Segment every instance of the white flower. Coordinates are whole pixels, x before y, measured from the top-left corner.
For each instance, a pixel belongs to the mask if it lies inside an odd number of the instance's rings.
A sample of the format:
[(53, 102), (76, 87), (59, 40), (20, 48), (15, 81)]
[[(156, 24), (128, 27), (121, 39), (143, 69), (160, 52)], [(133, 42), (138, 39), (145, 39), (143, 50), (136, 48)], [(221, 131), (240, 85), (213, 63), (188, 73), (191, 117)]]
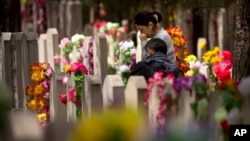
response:
[(119, 43), (120, 49), (123, 50), (128, 50), (129, 48), (133, 48), (134, 46), (134, 42), (132, 41), (123, 41)]
[(69, 59), (71, 60), (75, 59), (74, 58), (72, 53), (69, 53)]
[(248, 97), (250, 97), (250, 90), (249, 86), (250, 82), (250, 77), (245, 77), (247, 78), (242, 78), (242, 79), (239, 84), (238, 87), (239, 90), (242, 95), (247, 98)]
[(198, 61), (193, 61), (189, 62), (189, 65), (190, 69), (199, 69), (201, 65), (202, 64)]
[(130, 70), (128, 66), (129, 65), (121, 65), (120, 67), (119, 65), (118, 74), (123, 74), (121, 73), (126, 72)]
[(241, 117), (240, 116), (240, 112), (238, 108), (234, 108), (232, 109), (231, 109), (229, 113), (227, 118), (230, 125), (231, 124), (240, 124)]
[(136, 49), (134, 48), (133, 47), (130, 51), (131, 55), (136, 54)]
[(71, 37), (71, 42), (76, 42), (84, 40), (85, 36), (81, 34), (76, 34)]

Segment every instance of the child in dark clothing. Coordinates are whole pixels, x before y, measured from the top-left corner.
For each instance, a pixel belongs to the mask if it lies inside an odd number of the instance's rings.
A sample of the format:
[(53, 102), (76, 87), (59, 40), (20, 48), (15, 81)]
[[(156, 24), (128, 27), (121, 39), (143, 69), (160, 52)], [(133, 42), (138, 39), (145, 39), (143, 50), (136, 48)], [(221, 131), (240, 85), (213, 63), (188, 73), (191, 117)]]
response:
[(178, 77), (180, 72), (179, 71), (178, 67), (166, 57), (167, 49), (167, 45), (163, 40), (158, 38), (154, 38), (147, 42), (146, 46), (145, 44), (145, 49), (147, 57), (143, 60), (137, 63), (133, 69), (132, 68), (130, 76), (143, 75), (145, 78), (147, 80), (152, 77), (153, 77), (154, 73), (157, 72), (162, 71), (165, 77), (168, 74), (172, 74), (176, 77)]

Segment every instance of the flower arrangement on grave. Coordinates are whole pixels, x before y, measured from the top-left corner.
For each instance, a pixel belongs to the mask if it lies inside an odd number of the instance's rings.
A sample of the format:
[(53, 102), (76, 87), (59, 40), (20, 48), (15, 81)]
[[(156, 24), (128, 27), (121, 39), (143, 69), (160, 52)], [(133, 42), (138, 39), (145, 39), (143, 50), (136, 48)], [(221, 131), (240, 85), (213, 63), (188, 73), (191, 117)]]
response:
[(76, 141), (136, 141), (143, 140), (144, 137), (147, 130), (146, 126), (146, 123), (143, 117), (140, 113), (132, 111), (133, 110), (117, 110), (113, 111), (106, 111), (102, 113), (92, 115), (91, 117), (86, 119), (87, 120), (79, 121), (73, 133), (69, 136), (69, 140)]
[(174, 45), (175, 49), (176, 60), (177, 60), (180, 70), (184, 73), (188, 71), (189, 69), (187, 62), (183, 60), (183, 59), (189, 55), (189, 51), (187, 47), (185, 47), (186, 41), (186, 37), (184, 36), (182, 31), (181, 28), (177, 27), (172, 27), (174, 28), (167, 28), (166, 30), (169, 34), (170, 35)]
[[(71, 41), (69, 38), (65, 38), (61, 39), (59, 46), (58, 46), (59, 48), (55, 56), (54, 56), (56, 67), (59, 71), (61, 68), (61, 66), (65, 67), (65, 65), (70, 64), (68, 63), (72, 60), (78, 60), (82, 61), (83, 59), (83, 45), (85, 37), (84, 35), (80, 34), (76, 34), (71, 37)], [(76, 51), (76, 56), (72, 54), (75, 48)], [(62, 54), (62, 55), (59, 54), (63, 53)]]
[(117, 74), (121, 75), (123, 81), (126, 86), (128, 80), (128, 76), (129, 78), (131, 68), (133, 68), (135, 66), (136, 62), (136, 50), (133, 41), (121, 41), (119, 44), (119, 48), (116, 53), (117, 53), (117, 58), (119, 58), (116, 62), (116, 68)]
[[(69, 94), (69, 98), (70, 102), (74, 103), (76, 106), (76, 111), (77, 117), (81, 117), (82, 113), (81, 112), (82, 96), (82, 92), (84, 77), (88, 74), (88, 70), (85, 65), (81, 62), (79, 61), (77, 61), (70, 64), (67, 64), (64, 69), (66, 73), (62, 81), (63, 84), (66, 85), (69, 76), (73, 77), (74, 82), (75, 86), (74, 88), (70, 89)], [(59, 99), (62, 103), (66, 105), (67, 103), (67, 96), (65, 93), (59, 95)]]
[[(69, 78), (70, 77), (73, 79), (75, 86), (74, 88), (70, 89), (68, 94), (69, 96), (69, 101), (75, 104), (76, 106), (76, 113), (79, 118), (82, 114), (81, 113), (81, 103), (82, 105), (81, 99), (83, 83), (85, 75), (91, 73), (92, 75), (93, 73), (93, 68), (91, 70), (91, 72), (87, 72), (89, 71), (83, 62), (83, 48), (85, 36), (81, 34), (76, 34), (71, 37), (71, 41), (67, 38), (63, 38), (60, 43), (59, 47), (63, 53), (63, 57), (61, 59), (58, 54), (55, 57), (57, 64), (62, 64), (63, 71), (62, 69), (62, 71), (66, 73), (62, 80), (62, 85), (66, 85)], [(88, 51), (89, 60), (88, 60), (90, 65), (88, 66), (93, 67), (93, 45), (93, 39), (91, 39), (89, 44), (90, 44)], [(59, 100), (65, 105), (67, 105), (67, 93), (63, 93), (59, 95)]]
[[(154, 75), (154, 77), (149, 79), (148, 81), (148, 85), (144, 98), (144, 105), (147, 106), (148, 106), (149, 102), (149, 98), (154, 86), (156, 85), (157, 89), (157, 95), (159, 99), (159, 110), (156, 118), (157, 122), (156, 130), (158, 134), (163, 134), (165, 130), (166, 123), (166, 112), (169, 110), (171, 115), (168, 117), (173, 116), (177, 113), (177, 106), (178, 100), (177, 102), (178, 97), (177, 93), (175, 93), (174, 89), (172, 86), (174, 79), (174, 75), (170, 74), (163, 78), (163, 72), (156, 72)], [(172, 88), (172, 92), (171, 90)]]
[(87, 53), (88, 51), (88, 61), (89, 67), (88, 65), (89, 75), (93, 75), (94, 73), (94, 65), (93, 50), (93, 42), (94, 38), (92, 37), (89, 42), (89, 47)]
[(37, 112), (37, 117), (39, 121), (43, 126), (47, 125), (48, 121), (49, 113), (49, 104), (48, 102), (50, 94), (50, 81), (51, 77), (54, 72), (53, 68), (48, 63), (44, 62), (45, 63), (35, 63), (31, 65), (30, 70), (30, 76), (32, 84), (26, 86), (25, 93), (28, 98), (26, 105), (28, 109), (33, 110)]

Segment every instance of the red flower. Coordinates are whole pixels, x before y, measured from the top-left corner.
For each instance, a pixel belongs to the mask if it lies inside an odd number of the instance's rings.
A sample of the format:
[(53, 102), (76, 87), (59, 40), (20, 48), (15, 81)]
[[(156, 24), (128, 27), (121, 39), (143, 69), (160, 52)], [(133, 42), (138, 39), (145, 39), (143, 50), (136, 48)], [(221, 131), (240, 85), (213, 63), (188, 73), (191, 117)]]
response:
[(60, 94), (59, 97), (60, 102), (64, 104), (65, 106), (67, 103), (67, 95), (65, 94)]
[(229, 80), (231, 77), (231, 72), (227, 70), (228, 71), (219, 72), (221, 73), (216, 74), (218, 79), (221, 81)]
[(220, 124), (224, 132), (228, 135), (229, 135), (230, 129), (230, 127), (227, 120), (223, 120), (223, 122), (222, 120)]

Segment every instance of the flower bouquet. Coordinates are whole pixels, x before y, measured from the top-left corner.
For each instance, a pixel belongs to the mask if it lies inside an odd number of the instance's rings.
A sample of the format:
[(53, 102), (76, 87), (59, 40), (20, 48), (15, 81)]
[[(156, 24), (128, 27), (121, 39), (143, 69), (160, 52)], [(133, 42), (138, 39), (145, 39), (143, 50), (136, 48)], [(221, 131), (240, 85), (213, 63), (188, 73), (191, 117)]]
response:
[(25, 93), (29, 98), (26, 105), (27, 105), (27, 108), (33, 110), (37, 112), (37, 116), (39, 121), (40, 121), (43, 126), (47, 125), (48, 121), (49, 113), (49, 109), (48, 100), (50, 95), (49, 91), (50, 87), (50, 80), (52, 75), (54, 71), (51, 66), (48, 63), (44, 62), (46, 63), (36, 63), (31, 66), (30, 70), (30, 74), (31, 80), (33, 84), (27, 86), (25, 90)]
[(133, 68), (135, 66), (136, 62), (136, 49), (135, 49), (133, 41), (121, 41), (119, 44), (119, 49), (117, 51), (117, 57), (119, 58), (116, 63), (116, 66), (117, 74), (121, 75), (123, 81), (126, 86), (128, 79), (128, 76), (129, 78), (131, 68)]
[[(82, 95), (82, 91), (84, 79), (85, 75), (88, 74), (88, 71), (86, 67), (82, 62), (77, 61), (70, 64), (67, 64), (64, 69), (65, 69), (66, 74), (63, 79), (62, 82), (65, 86), (66, 84), (69, 76), (72, 76), (74, 81), (75, 87), (69, 91), (69, 100), (76, 105), (76, 113), (78, 117), (81, 117), (82, 114), (81, 111), (82, 98), (81, 100)], [(67, 95), (65, 94), (60, 94), (59, 96), (59, 100), (64, 104), (66, 105), (67, 103)]]
[(184, 73), (188, 71), (189, 70), (188, 65), (183, 59), (189, 55), (189, 51), (188, 48), (185, 47), (186, 42), (186, 38), (183, 34), (182, 30), (178, 27), (175, 27), (171, 28), (167, 28), (166, 30), (169, 34), (170, 35), (174, 45), (175, 49), (176, 59), (178, 63), (180, 70)]

